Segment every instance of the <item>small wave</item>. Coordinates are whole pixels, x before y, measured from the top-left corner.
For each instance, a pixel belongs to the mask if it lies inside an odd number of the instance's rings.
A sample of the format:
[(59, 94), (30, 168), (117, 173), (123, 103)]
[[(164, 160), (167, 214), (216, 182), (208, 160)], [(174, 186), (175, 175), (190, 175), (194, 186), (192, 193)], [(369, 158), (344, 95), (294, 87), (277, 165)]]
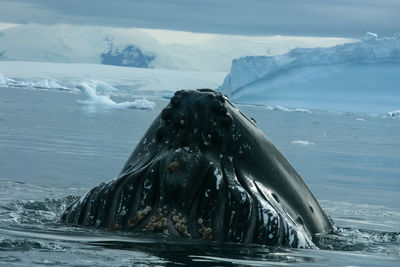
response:
[(58, 199), (46, 199), (42, 201), (24, 200), (18, 200), (12, 201), (8, 203), (2, 203), (0, 206), (0, 223), (19, 225), (22, 224), (26, 225), (56, 223), (58, 222), (60, 216), (67, 206), (77, 199), (77, 197), (69, 196), (64, 198)]
[(50, 243), (42, 241), (17, 240), (13, 240), (6, 238), (0, 237), (0, 251), (28, 251), (33, 249), (34, 250), (49, 251), (53, 252), (54, 251), (65, 251), (66, 248), (61, 245), (57, 243), (50, 242)]
[(382, 253), (394, 255), (400, 255), (400, 232), (382, 232), (370, 230), (343, 228), (337, 228), (333, 234), (325, 235), (319, 235), (317, 238), (317, 242), (320, 248), (332, 250), (355, 251), (362, 251), (376, 253)]
[(112, 92), (118, 91), (117, 89), (103, 82), (92, 80), (87, 83), (82, 83), (79, 87), (89, 98), (85, 100), (80, 100), (79, 103), (93, 107), (100, 107), (114, 109), (135, 109), (150, 110), (154, 109), (155, 103), (146, 99), (138, 99), (132, 102), (127, 101), (118, 103), (114, 102), (110, 97)]

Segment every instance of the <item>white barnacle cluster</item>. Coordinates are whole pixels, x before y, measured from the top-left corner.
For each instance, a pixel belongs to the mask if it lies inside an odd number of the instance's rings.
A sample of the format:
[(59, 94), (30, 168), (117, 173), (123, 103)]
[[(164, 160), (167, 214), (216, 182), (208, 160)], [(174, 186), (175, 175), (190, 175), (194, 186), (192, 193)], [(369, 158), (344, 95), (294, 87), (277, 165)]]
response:
[(210, 227), (206, 227), (204, 224), (204, 220), (201, 218), (200, 217), (197, 221), (199, 225), (199, 232), (203, 239), (207, 240), (211, 240), (213, 238), (212, 235), (212, 228)]
[(151, 210), (151, 208), (152, 207), (148, 206), (147, 207), (141, 210), (137, 211), (136, 215), (129, 219), (128, 222), (128, 226), (131, 228), (135, 226), (149, 214)]
[(149, 221), (143, 230), (148, 231), (152, 231), (159, 230), (167, 226), (167, 220), (166, 216), (168, 215), (168, 211), (165, 209), (158, 208), (157, 210), (157, 214), (152, 216), (151, 216)]
[(182, 214), (181, 213), (177, 213), (177, 215), (175, 211), (172, 211), (171, 214), (175, 229), (184, 236), (189, 237), (190, 237), (190, 233), (188, 232), (187, 225), (186, 226), (187, 221), (186, 217), (182, 216)]

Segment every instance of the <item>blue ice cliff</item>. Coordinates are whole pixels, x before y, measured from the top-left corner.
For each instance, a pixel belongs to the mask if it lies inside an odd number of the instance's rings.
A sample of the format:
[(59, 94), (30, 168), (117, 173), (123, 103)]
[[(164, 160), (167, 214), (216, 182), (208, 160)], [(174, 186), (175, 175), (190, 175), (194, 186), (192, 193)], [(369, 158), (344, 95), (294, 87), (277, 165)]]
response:
[(296, 48), (285, 54), (273, 56), (253, 56), (234, 59), (230, 70), (219, 90), (228, 95), (236, 102), (269, 105), (282, 105), (292, 107), (314, 109), (351, 111), (356, 112), (384, 113), (400, 108), (400, 32), (391, 37), (379, 38), (376, 34), (368, 33), (363, 39), (357, 42), (344, 44), (325, 48)]

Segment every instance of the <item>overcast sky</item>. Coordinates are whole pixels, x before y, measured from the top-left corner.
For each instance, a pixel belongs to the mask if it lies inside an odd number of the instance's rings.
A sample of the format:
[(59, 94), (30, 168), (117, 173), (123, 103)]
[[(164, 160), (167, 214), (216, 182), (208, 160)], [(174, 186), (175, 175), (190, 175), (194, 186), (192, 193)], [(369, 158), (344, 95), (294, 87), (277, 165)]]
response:
[(198, 32), (255, 35), (290, 35), (352, 37), (359, 38), (365, 35), (366, 31), (377, 32), (380, 36), (391, 35), (396, 32), (400, 32), (400, 0), (64, 0), (0, 0), (0, 23), (32, 23), (54, 24), (58, 23), (77, 24), (86, 24), (119, 27), (132, 27), (179, 30)]

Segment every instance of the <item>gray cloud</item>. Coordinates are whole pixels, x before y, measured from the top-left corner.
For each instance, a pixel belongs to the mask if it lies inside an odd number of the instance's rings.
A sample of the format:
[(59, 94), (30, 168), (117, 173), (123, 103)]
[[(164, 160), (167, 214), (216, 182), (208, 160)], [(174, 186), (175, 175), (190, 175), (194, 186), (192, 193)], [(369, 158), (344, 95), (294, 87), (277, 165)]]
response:
[(36, 23), (53, 24), (57, 23), (80, 24), (86, 24), (123, 27), (138, 27), (232, 34), (263, 35), (275, 34), (286, 35), (361, 37), (367, 31), (372, 31), (382, 35), (391, 35), (396, 32), (400, 31), (400, 0), (301, 0), (218, 0), (127, 0), (71, 0), (65, 1), (43, 0), (0, 0), (0, 22), (21, 23)]

